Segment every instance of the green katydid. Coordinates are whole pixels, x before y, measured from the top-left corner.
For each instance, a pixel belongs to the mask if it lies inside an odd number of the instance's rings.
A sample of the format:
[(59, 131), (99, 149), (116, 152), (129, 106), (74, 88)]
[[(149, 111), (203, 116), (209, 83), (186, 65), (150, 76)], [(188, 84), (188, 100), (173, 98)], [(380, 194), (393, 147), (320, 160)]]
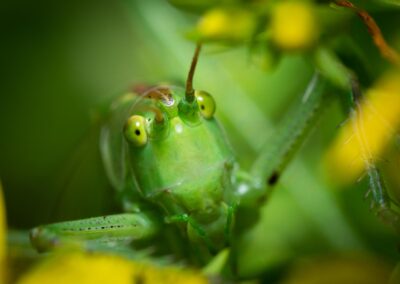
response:
[[(214, 117), (216, 107), (211, 95), (206, 92), (192, 89), (192, 81), (200, 49), (198, 46), (192, 62), (185, 89), (171, 86), (157, 86), (138, 93), (128, 93), (112, 104), (101, 134), (100, 145), (105, 168), (111, 183), (121, 197), (125, 213), (121, 214), (53, 224), (35, 228), (31, 234), (33, 244), (40, 250), (46, 250), (70, 240), (85, 241), (94, 247), (112, 244), (119, 241), (134, 241), (139, 245), (150, 244), (164, 251), (171, 252), (197, 263), (204, 264), (214, 255), (225, 248), (232, 247), (232, 258), (235, 254), (235, 237), (257, 220), (248, 221), (248, 216), (257, 216), (259, 205), (269, 196), (270, 191), (277, 182), (286, 165), (311, 128), (327, 90), (332, 89), (329, 81), (348, 91), (356, 79), (323, 47), (315, 52), (315, 61), (323, 76), (316, 72), (305, 93), (297, 111), (289, 116), (278, 135), (264, 147), (249, 174), (241, 171), (223, 134)], [(382, 204), (378, 190), (384, 192), (379, 176), (371, 169), (371, 183), (376, 203)], [(153, 238), (161, 238), (166, 241), (154, 245)], [(395, 223), (398, 218), (395, 213), (389, 218)]]
[[(199, 44), (193, 58), (185, 89), (167, 86), (159, 86), (148, 89), (140, 94), (130, 93), (121, 97), (113, 103), (101, 133), (100, 144), (104, 165), (111, 183), (121, 197), (126, 213), (46, 225), (32, 229), (31, 236), (33, 245), (40, 250), (47, 250), (69, 240), (85, 241), (96, 246), (123, 240), (143, 242), (159, 236), (165, 239), (163, 246), (198, 263), (207, 262), (211, 256), (225, 248), (234, 245), (233, 232), (245, 229), (249, 224), (240, 220), (251, 211), (257, 213), (259, 205), (269, 196), (270, 190), (276, 183), (285, 166), (311, 127), (328, 84), (317, 72), (310, 83), (300, 107), (285, 123), (284, 131), (274, 138), (276, 146), (267, 145), (261, 153), (250, 174), (241, 171), (221, 129), (214, 117), (216, 107), (212, 96), (204, 91), (194, 90), (192, 86), (193, 77), (200, 49)], [(184, 251), (176, 252), (173, 248), (179, 247)], [(172, 243), (181, 242), (176, 246)]]

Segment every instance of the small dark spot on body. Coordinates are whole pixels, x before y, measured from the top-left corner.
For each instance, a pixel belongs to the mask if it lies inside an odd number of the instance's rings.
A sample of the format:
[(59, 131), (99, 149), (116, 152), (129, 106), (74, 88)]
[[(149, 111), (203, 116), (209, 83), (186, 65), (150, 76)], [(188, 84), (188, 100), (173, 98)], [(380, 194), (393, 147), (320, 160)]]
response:
[(136, 131), (135, 129), (135, 133), (138, 137), (139, 136), (141, 132), (139, 132), (141, 131), (137, 129)]
[(267, 182), (269, 186), (271, 186), (275, 185), (278, 181), (280, 176), (278, 172), (274, 171), (268, 179)]
[(206, 108), (204, 107), (206, 106), (202, 105), (199, 107), (203, 110)]

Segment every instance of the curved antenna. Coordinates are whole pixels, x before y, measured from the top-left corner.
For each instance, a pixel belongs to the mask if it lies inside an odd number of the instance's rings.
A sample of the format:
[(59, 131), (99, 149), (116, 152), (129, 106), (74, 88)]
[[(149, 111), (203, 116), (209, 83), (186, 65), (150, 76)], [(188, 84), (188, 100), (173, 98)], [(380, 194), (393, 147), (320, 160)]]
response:
[(368, 12), (356, 6), (351, 2), (347, 0), (335, 0), (336, 5), (345, 7), (350, 9), (357, 13), (367, 27), (370, 34), (376, 46), (380, 52), (383, 57), (390, 62), (395, 65), (400, 66), (400, 56), (398, 52), (388, 44), (383, 36), (381, 31), (374, 19), (370, 16)]
[(154, 105), (151, 103), (147, 103), (145, 104), (134, 104), (129, 108), (129, 112), (130, 114), (134, 107), (135, 108), (138, 110), (142, 111), (146, 111), (153, 112), (155, 116), (155, 120), (157, 123), (161, 123), (164, 122), (164, 117), (163, 113), (158, 106)]
[(186, 88), (185, 95), (186, 101), (190, 103), (194, 101), (195, 96), (194, 95), (193, 82), (193, 78), (198, 59), (201, 48), (201, 43), (197, 43), (197, 45), (195, 51), (190, 68), (187, 79), (186, 84)]

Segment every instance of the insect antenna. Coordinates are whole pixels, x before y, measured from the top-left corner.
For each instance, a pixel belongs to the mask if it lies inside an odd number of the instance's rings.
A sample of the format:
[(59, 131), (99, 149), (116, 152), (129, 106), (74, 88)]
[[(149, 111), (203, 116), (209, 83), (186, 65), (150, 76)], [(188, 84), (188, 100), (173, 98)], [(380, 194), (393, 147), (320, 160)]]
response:
[(368, 12), (356, 6), (351, 2), (347, 0), (335, 0), (336, 5), (348, 8), (354, 11), (361, 19), (367, 27), (370, 34), (376, 46), (379, 50), (382, 56), (387, 60), (396, 66), (400, 66), (400, 56), (398, 52), (388, 44), (383, 36), (381, 31), (374, 19), (370, 16)]
[(201, 43), (198, 43), (196, 47), (195, 51), (191, 64), (186, 83), (186, 88), (185, 95), (186, 101), (190, 103), (194, 101), (195, 96), (194, 95), (193, 82), (193, 78), (198, 59), (201, 48)]
[[(165, 86), (150, 86), (142, 84), (143, 85), (138, 85), (133, 87), (132, 89), (142, 99), (138, 101), (138, 103), (132, 105), (127, 112), (127, 116), (131, 115), (133, 108), (137, 111), (153, 112), (156, 123), (164, 123), (165, 119), (162, 111), (156, 103), (158, 101), (162, 101), (166, 104), (169, 105), (174, 101), (170, 93), (169, 87)], [(143, 98), (150, 99), (148, 100), (143, 100)]]
[(153, 112), (154, 114), (155, 121), (158, 123), (163, 123), (164, 121), (164, 115), (160, 108), (155, 105), (154, 105), (150, 103), (146, 103), (148, 104), (137, 105), (133, 105), (130, 109), (128, 113), (131, 113), (133, 108), (135, 108), (136, 111), (144, 111)]
[(155, 119), (157, 123), (161, 123), (164, 122), (164, 116), (161, 110), (157, 107), (153, 106), (149, 106), (149, 111), (150, 111), (154, 112), (155, 116)]

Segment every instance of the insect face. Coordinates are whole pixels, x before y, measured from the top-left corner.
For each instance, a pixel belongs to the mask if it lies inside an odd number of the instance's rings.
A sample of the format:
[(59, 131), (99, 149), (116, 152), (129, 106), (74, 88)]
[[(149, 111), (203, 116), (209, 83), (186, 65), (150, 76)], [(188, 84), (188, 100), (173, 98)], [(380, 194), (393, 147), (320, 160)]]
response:
[[(140, 190), (146, 199), (150, 199), (159, 204), (171, 214), (187, 213), (210, 214), (214, 207), (223, 200), (225, 188), (229, 185), (229, 170), (233, 161), (231, 152), (216, 122), (212, 116), (215, 106), (212, 97), (204, 92), (199, 92), (199, 99), (195, 103), (196, 107), (195, 111), (184, 113), (180, 106), (184, 96), (183, 90), (171, 90), (169, 104), (164, 101), (151, 99), (146, 96), (142, 96), (132, 109), (134, 114), (126, 121), (125, 130), (125, 135), (129, 155), (129, 164)], [(199, 108), (199, 104), (204, 108)]]

